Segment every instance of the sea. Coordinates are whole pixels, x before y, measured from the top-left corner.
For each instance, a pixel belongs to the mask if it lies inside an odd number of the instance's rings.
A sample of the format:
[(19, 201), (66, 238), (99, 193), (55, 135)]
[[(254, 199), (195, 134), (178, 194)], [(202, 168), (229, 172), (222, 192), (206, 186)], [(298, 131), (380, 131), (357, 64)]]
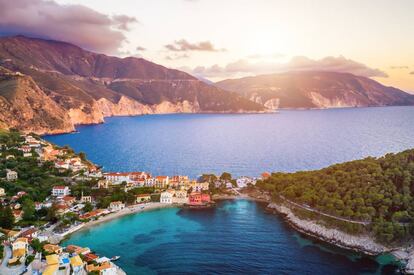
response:
[[(85, 152), (90, 160), (102, 166), (105, 171), (145, 171), (155, 175), (188, 175), (194, 179), (204, 173), (220, 174), (229, 171), (234, 177), (243, 176), (257, 177), (263, 172), (290, 172), (319, 169), (333, 164), (372, 156), (377, 157), (414, 148), (414, 107), (378, 107), (374, 108), (353, 108), (318, 110), (281, 110), (277, 113), (267, 114), (173, 114), (107, 118), (104, 124), (77, 127), (77, 133), (48, 136), (44, 138), (59, 145), (69, 145), (78, 152)], [(266, 213), (263, 204), (246, 200), (220, 201), (215, 209), (196, 211), (175, 208), (163, 209), (132, 215), (108, 222), (74, 234), (65, 242), (87, 246), (99, 254), (109, 256), (122, 256), (118, 263), (128, 274), (395, 274), (398, 267), (390, 255), (371, 257), (347, 250), (343, 250), (302, 235), (290, 228), (280, 216)]]

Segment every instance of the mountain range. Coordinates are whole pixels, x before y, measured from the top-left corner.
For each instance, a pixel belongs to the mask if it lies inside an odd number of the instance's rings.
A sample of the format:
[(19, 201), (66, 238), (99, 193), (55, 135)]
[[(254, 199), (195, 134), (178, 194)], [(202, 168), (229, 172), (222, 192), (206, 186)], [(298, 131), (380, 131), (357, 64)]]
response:
[(264, 75), (226, 80), (216, 83), (216, 86), (230, 91), (234, 91), (241, 95), (270, 109), (283, 108), (326, 108), (349, 107), (392, 106), (414, 105), (414, 96), (403, 91), (392, 87), (387, 87), (372, 79), (347, 73), (315, 71), (294, 71), (284, 73)]
[(263, 112), (280, 108), (315, 108), (414, 105), (414, 96), (392, 87), (386, 87), (371, 79), (346, 73), (326, 72), (292, 72), (226, 80), (215, 83), (200, 80), (182, 71), (167, 68), (141, 58), (130, 57), (121, 58), (90, 52), (70, 43), (20, 36), (0, 38), (0, 128), (16, 128), (25, 132), (34, 132), (40, 134), (53, 134), (74, 131), (76, 125), (102, 123), (105, 117), (169, 113), (228, 112), (246, 113), (251, 112)]
[(188, 112), (260, 112), (264, 110), (263, 106), (235, 94), (207, 84), (184, 72), (166, 68), (141, 58), (120, 58), (99, 54), (84, 50), (74, 45), (62, 42), (31, 38), (23, 36), (0, 38), (0, 120), (0, 126), (22, 130), (27, 132), (31, 131), (41, 134), (47, 133), (51, 134), (74, 131), (74, 125), (101, 123), (109, 116)]

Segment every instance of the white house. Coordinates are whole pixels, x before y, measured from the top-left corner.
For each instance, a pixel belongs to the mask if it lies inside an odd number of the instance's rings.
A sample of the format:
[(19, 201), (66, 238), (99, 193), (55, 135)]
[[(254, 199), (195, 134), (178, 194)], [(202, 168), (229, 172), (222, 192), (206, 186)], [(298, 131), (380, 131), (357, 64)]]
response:
[(188, 200), (187, 191), (183, 190), (178, 190), (180, 191), (176, 191), (174, 196), (172, 200), (173, 203), (181, 204), (188, 203)]
[(125, 208), (125, 204), (119, 201), (114, 201), (116, 202), (111, 202), (109, 207), (110, 211), (117, 212), (115, 211), (119, 211)]
[(166, 192), (162, 192), (160, 196), (160, 203), (168, 204), (172, 204), (173, 203), (172, 199), (173, 200), (174, 193), (170, 191), (164, 191)]
[(13, 181), (17, 180), (18, 176), (17, 172), (7, 169), (7, 172), (6, 177), (8, 181)]
[(243, 176), (243, 177), (238, 178), (236, 181), (238, 187), (241, 188), (247, 187), (248, 183), (249, 184), (255, 185), (256, 183), (256, 181), (252, 178)]
[(144, 185), (148, 187), (152, 187), (155, 186), (156, 182), (156, 179), (152, 177), (148, 177), (150, 178), (145, 179), (145, 181)]
[(200, 192), (209, 190), (209, 183), (207, 182), (202, 182), (192, 181), (190, 185), (192, 187), (192, 191), (195, 192)]
[(0, 197), (3, 196), (5, 196), (5, 189), (4, 188), (0, 188)]
[(67, 186), (54, 186), (52, 190), (52, 196), (59, 197), (61, 197), (66, 196), (70, 194), (70, 188)]
[(67, 169), (65, 170), (69, 169), (69, 163), (68, 163), (64, 161), (59, 161), (55, 162), (55, 168), (60, 169)]
[(118, 172), (114, 173), (104, 173), (103, 175), (105, 179), (113, 183), (114, 184), (120, 184), (123, 182), (132, 183), (130, 182), (135, 182), (141, 180), (145, 180), (151, 176), (147, 173), (143, 172), (127, 172), (125, 173)]
[(118, 173), (104, 173), (104, 176), (105, 180), (109, 181), (113, 184), (120, 184), (123, 182), (130, 182), (130, 180), (129, 173), (120, 173), (116, 172)]

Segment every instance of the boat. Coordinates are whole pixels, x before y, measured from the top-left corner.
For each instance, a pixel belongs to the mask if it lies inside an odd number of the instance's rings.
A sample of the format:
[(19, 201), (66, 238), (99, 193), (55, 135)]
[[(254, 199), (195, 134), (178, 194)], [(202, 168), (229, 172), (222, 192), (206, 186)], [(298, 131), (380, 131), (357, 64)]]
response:
[(111, 261), (116, 261), (120, 259), (120, 256), (115, 256), (111, 258)]

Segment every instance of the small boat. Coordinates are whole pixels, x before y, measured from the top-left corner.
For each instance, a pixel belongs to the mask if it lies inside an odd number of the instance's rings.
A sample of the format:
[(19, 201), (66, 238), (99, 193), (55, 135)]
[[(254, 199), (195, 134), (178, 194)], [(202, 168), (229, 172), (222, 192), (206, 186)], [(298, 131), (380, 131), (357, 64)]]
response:
[(120, 257), (120, 256), (115, 256), (111, 258), (111, 261), (116, 261), (121, 258)]

